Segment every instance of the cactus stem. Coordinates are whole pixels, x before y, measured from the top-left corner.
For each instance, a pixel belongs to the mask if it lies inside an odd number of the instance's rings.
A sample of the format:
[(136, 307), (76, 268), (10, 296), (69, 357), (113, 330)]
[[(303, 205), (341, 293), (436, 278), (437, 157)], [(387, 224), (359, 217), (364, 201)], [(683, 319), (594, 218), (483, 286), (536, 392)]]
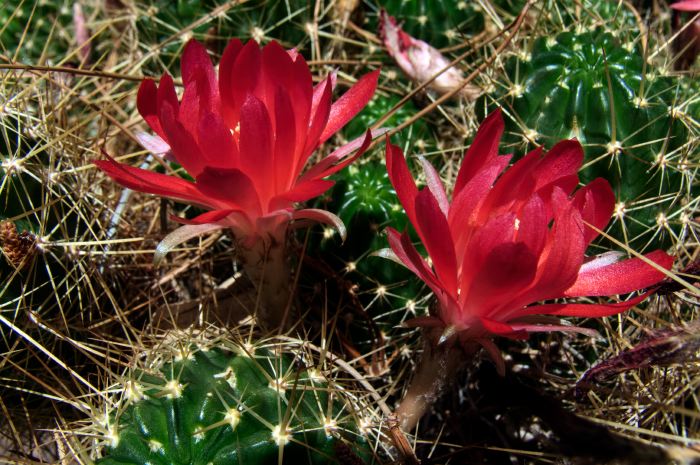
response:
[(460, 367), (469, 357), (459, 348), (447, 344), (433, 345), (431, 341), (426, 341), (424, 352), (407, 391), (395, 412), (402, 431), (410, 431), (414, 429), (420, 419), (430, 408), (450, 381), (454, 378)]
[(267, 240), (259, 239), (250, 247), (241, 247), (239, 251), (246, 272), (253, 283), (257, 288), (259, 303), (256, 316), (263, 329), (272, 333), (282, 333), (287, 329), (282, 326), (290, 318), (285, 318), (285, 314), (288, 310), (290, 293), (289, 287), (291, 271), (285, 252), (285, 230), (277, 237), (272, 237)]

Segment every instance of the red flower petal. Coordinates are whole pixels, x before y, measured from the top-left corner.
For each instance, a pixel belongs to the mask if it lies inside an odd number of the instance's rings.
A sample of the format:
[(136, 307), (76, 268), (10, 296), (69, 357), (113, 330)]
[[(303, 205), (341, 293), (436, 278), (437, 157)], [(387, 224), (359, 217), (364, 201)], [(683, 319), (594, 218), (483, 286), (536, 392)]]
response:
[[(534, 190), (538, 190), (547, 185), (554, 183), (563, 178), (567, 178), (577, 176), (577, 173), (583, 162), (584, 153), (580, 143), (576, 140), (565, 140), (559, 142), (547, 152), (534, 169), (530, 175), (537, 181)], [(568, 193), (571, 191), (564, 191)]]
[(270, 202), (269, 209), (270, 211), (282, 208), (282, 205), (287, 205), (291, 202), (303, 202), (321, 195), (333, 186), (335, 182), (330, 180), (310, 180), (296, 185), (294, 188), (273, 198)]
[(94, 161), (95, 165), (116, 181), (126, 187), (138, 191), (163, 196), (186, 201), (200, 205), (208, 206), (212, 204), (207, 197), (200, 192), (193, 183), (177, 177), (165, 175), (119, 163), (109, 157), (107, 160), (100, 160)]
[[(564, 294), (569, 297), (586, 296), (601, 296), (627, 293), (652, 286), (665, 278), (665, 274), (638, 258), (633, 258), (622, 261), (597, 267), (593, 266), (589, 267), (583, 266), (576, 281)], [(669, 270), (673, 264), (674, 258), (662, 251), (658, 250), (645, 255), (645, 257), (656, 263), (663, 268)]]
[[(224, 83), (230, 87), (230, 94), (227, 100), (230, 110), (231, 120), (226, 121), (234, 129), (241, 118), (240, 114), (242, 107), (245, 103), (250, 95), (254, 95), (259, 98), (258, 87), (261, 80), (261, 52), (258, 45), (255, 41), (251, 40), (243, 46), (243, 47), (237, 55), (229, 77), (231, 81)], [(220, 88), (224, 85), (221, 81)]]
[(577, 304), (573, 303), (557, 304), (550, 304), (531, 306), (518, 313), (518, 316), (524, 316), (530, 314), (542, 314), (563, 316), (595, 318), (616, 315), (631, 308), (646, 299), (651, 293), (651, 291), (624, 302), (609, 304)]
[(516, 235), (516, 240), (525, 244), (530, 251), (539, 257), (546, 243), (550, 231), (548, 227), (549, 219), (544, 202), (539, 195), (534, 194), (527, 202), (519, 213), (518, 223), (518, 227)]
[(508, 164), (511, 156), (498, 156), (485, 166), (480, 174), (467, 182), (457, 195), (455, 194), (449, 210), (448, 219), (455, 243), (456, 257), (464, 257), (466, 244), (470, 237), (477, 214), (491, 187), (498, 176)]
[(279, 194), (289, 189), (293, 186), (295, 179), (294, 172), (297, 162), (297, 157), (300, 156), (301, 150), (297, 150), (298, 139), (301, 139), (303, 144), (303, 131), (296, 132), (295, 124), (291, 124), (294, 120), (294, 111), (293, 104), (287, 92), (283, 88), (278, 88), (277, 91), (275, 105), (275, 134), (274, 157), (273, 161), (274, 177), (273, 183), (275, 187), (274, 193)]
[(523, 201), (527, 199), (534, 191), (535, 181), (532, 176), (532, 170), (536, 167), (542, 153), (541, 147), (532, 151), (503, 172), (496, 182), (491, 190), (483, 201), (477, 220), (479, 223), (483, 222), (490, 216), (508, 211), (512, 211), (512, 205), (516, 200)]
[(441, 211), (436, 199), (429, 190), (423, 190), (418, 193), (415, 203), (417, 223), (416, 227), (431, 258), (438, 278), (449, 295), (457, 297), (457, 262), (452, 237), (446, 217)]
[(251, 216), (262, 215), (261, 200), (257, 191), (258, 187), (249, 176), (239, 169), (228, 169), (228, 170), (206, 167), (202, 173), (198, 175), (196, 179), (199, 190), (206, 195), (218, 200), (234, 209), (241, 209)]
[(160, 116), (165, 105), (169, 105), (173, 110), (177, 110), (179, 107), (179, 103), (172, 77), (166, 72), (161, 78), (157, 89), (156, 100), (158, 116)]
[(488, 115), (488, 116), (481, 124), (479, 128), (472, 144), (465, 154), (455, 183), (454, 192), (455, 198), (465, 185), (474, 178), (477, 174), (481, 175), (484, 167), (491, 164), (498, 155), (498, 150), (500, 141), (504, 128), (504, 124), (500, 108), (499, 108)]
[(426, 177), (426, 183), (428, 188), (437, 202), (444, 216), (447, 217), (449, 209), (449, 202), (443, 185), (439, 175), (435, 169), (423, 156), (419, 157), (419, 161)]
[(386, 146), (386, 163), (388, 175), (391, 183), (394, 187), (400, 202), (403, 206), (409, 219), (413, 225), (417, 224), (415, 212), (415, 199), (418, 194), (418, 190), (414, 180), (409, 170), (402, 151), (399, 147), (391, 144), (387, 135)]
[[(262, 100), (271, 116), (276, 113), (275, 107), (278, 91), (283, 90), (288, 93), (288, 89), (290, 86), (290, 75), (293, 64), (293, 60), (285, 50), (276, 42), (272, 41), (263, 48), (261, 61), (262, 71), (260, 75), (261, 82), (260, 83), (261, 88), (259, 92), (256, 96)], [(290, 121), (294, 121), (293, 113), (290, 118), (285, 124), (290, 126)], [(273, 119), (273, 130), (277, 131), (277, 126)], [(291, 129), (296, 129), (293, 124)]]
[(273, 137), (270, 119), (267, 110), (262, 102), (253, 95), (249, 95), (241, 109), (240, 120), (240, 165), (255, 182), (255, 187), (264, 203), (274, 195), (274, 187), (272, 176), (273, 171), (272, 148)]
[(137, 96), (137, 109), (152, 130), (162, 138), (167, 139), (160, 123), (159, 116), (157, 99), (158, 91), (156, 84), (152, 79), (144, 79), (139, 88)]
[(423, 258), (419, 254), (411, 242), (410, 238), (407, 233), (401, 234), (391, 227), (387, 227), (386, 232), (389, 244), (391, 248), (404, 265), (426, 283), (437, 296), (443, 293), (443, 288), (434, 275)]
[(311, 115), (311, 121), (307, 133), (306, 141), (302, 152), (302, 156), (298, 161), (296, 173), (300, 173), (308, 158), (311, 153), (319, 144), (319, 138), (328, 121), (331, 108), (332, 93), (330, 80), (326, 78), (323, 92), (316, 109)]
[(195, 82), (192, 82), (185, 86), (177, 116), (179, 121), (185, 129), (188, 132), (193, 135), (197, 134), (199, 126), (201, 105), (200, 104), (200, 96)]
[(460, 302), (464, 302), (468, 297), (474, 281), (484, 265), (489, 253), (500, 245), (514, 242), (516, 215), (511, 212), (491, 218), (485, 223), (462, 233), (471, 233), (464, 247), (464, 255), (457, 258), (461, 265), (459, 280), (460, 284)]
[[(262, 57), (263, 75), (265, 90), (263, 94), (267, 95), (265, 102), (271, 115), (277, 112), (272, 108), (276, 100), (276, 94), (279, 88), (286, 93), (293, 104), (293, 117), (284, 124), (288, 125), (294, 120), (293, 128), (297, 135), (297, 146), (293, 152), (294, 157), (300, 157), (304, 142), (302, 135), (308, 131), (313, 90), (313, 80), (307, 64), (301, 56), (297, 54), (296, 58), (276, 42), (272, 41), (263, 48)], [(275, 125), (275, 131), (280, 130)], [(292, 151), (291, 147), (287, 150)]]
[(202, 154), (206, 159), (206, 164), (214, 168), (229, 169), (237, 168), (240, 165), (238, 148), (230, 130), (226, 127), (224, 122), (219, 115), (212, 113), (207, 113), (199, 120), (198, 137), (199, 145)]
[[(305, 134), (309, 125), (311, 106), (311, 102), (313, 98), (313, 80), (308, 65), (302, 56), (298, 55), (292, 65), (291, 69), (285, 89), (290, 95), (290, 99), (293, 103), (296, 123), (296, 128), (297, 134)], [(301, 145), (302, 138), (298, 136), (297, 144)]]
[(553, 193), (551, 200), (554, 210), (554, 223), (541, 257), (536, 287), (529, 296), (529, 302), (561, 296), (561, 293), (575, 282), (577, 274), (583, 262), (583, 257), (587, 244), (584, 239), (582, 220), (577, 210), (571, 206), (565, 193), (557, 188)]
[(328, 123), (320, 137), (320, 142), (323, 143), (344, 126), (358, 113), (366, 106), (373, 96), (377, 86), (380, 71), (376, 70), (365, 75), (332, 105), (328, 119)]
[(510, 325), (506, 323), (485, 317), (480, 317), (480, 321), (484, 328), (491, 333), (498, 335), (506, 336), (515, 333), (514, 328)]
[[(388, 128), (381, 128), (378, 130), (372, 131), (368, 130), (366, 134), (357, 138), (337, 149), (318, 163), (312, 167), (301, 176), (300, 181), (304, 181), (310, 179), (324, 178), (335, 173), (351, 163), (365, 152), (371, 143), (371, 140), (388, 132)], [(350, 156), (354, 151), (355, 155)]]
[[(547, 242), (540, 256), (537, 276), (530, 289), (511, 301), (508, 306), (515, 311), (535, 301), (561, 297), (564, 291), (572, 285), (576, 279), (583, 260), (583, 255), (587, 245), (584, 240), (582, 220), (577, 210), (571, 206), (566, 195), (560, 189), (555, 189), (552, 200), (555, 213), (553, 226), (547, 237)], [(509, 313), (503, 315), (504, 319), (514, 317)]]
[(194, 138), (176, 118), (174, 109), (170, 104), (165, 103), (161, 111), (160, 120), (175, 158), (185, 169), (191, 176), (196, 177), (201, 173), (205, 166), (205, 161)]
[[(312, 101), (311, 108), (311, 114), (314, 114), (315, 110), (316, 109), (325, 89), (326, 78), (313, 87)], [(337, 84), (337, 71), (334, 70), (329, 74), (327, 78), (330, 82), (331, 86), (331, 90), (334, 90)]]
[(496, 247), (489, 252), (483, 265), (477, 274), (462, 306), (465, 314), (476, 314), (483, 315), (493, 318), (499, 318), (498, 311), (511, 300), (531, 284), (536, 275), (537, 267), (537, 257), (522, 243), (506, 243)]
[(189, 219), (172, 215), (169, 215), (171, 219), (179, 223), (189, 225), (199, 225), (215, 223), (225, 218), (235, 212), (240, 212), (240, 209), (224, 209), (220, 210), (214, 210), (203, 213), (192, 219)]
[[(577, 191), (573, 199), (573, 205), (580, 211), (584, 223), (588, 223), (600, 230), (603, 230), (609, 222), (615, 207), (615, 197), (611, 187), (607, 180), (602, 178), (598, 178), (593, 181), (581, 189)], [(598, 232), (586, 225), (584, 233), (586, 243), (589, 244), (598, 236)]]
[(185, 46), (181, 60), (181, 69), (183, 82), (186, 86), (193, 82), (197, 84), (197, 89), (203, 108), (213, 113), (220, 113), (220, 107), (219, 90), (215, 71), (210, 58), (204, 46), (196, 40), (192, 39)]
[(235, 127), (238, 121), (238, 110), (242, 102), (236, 103), (233, 92), (236, 82), (236, 78), (234, 70), (234, 65), (239, 54), (243, 47), (241, 40), (234, 39), (229, 42), (224, 51), (219, 66), (219, 92), (221, 97), (223, 118), (231, 128)]

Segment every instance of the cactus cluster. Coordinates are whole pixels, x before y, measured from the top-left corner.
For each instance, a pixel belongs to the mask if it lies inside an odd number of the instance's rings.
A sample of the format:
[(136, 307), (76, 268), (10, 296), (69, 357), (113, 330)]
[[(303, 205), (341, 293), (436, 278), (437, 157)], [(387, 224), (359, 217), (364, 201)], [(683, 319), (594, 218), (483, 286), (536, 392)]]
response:
[(635, 247), (643, 248), (660, 239), (667, 241), (678, 232), (668, 231), (676, 228), (684, 207), (694, 195), (689, 164), (688, 130), (677, 109), (681, 99), (678, 82), (644, 64), (643, 51), (634, 43), (622, 43), (612, 33), (602, 30), (587, 32), (564, 32), (552, 37), (541, 37), (534, 41), (533, 48), (511, 59), (506, 66), (506, 80), (497, 84), (496, 101), (511, 117), (510, 125), (511, 141), (520, 149), (534, 144), (548, 146), (563, 138), (576, 138), (584, 145), (586, 160), (581, 176), (585, 182), (601, 176), (612, 184), (618, 200), (614, 233), (618, 239)]
[[(374, 464), (418, 462), (491, 463), (612, 462), (620, 457), (586, 456), (579, 439), (595, 433), (604, 455), (618, 449), (608, 430), (632, 424), (651, 441), (698, 436), (694, 393), (686, 380), (699, 379), (698, 365), (685, 363), (698, 349), (687, 322), (696, 319), (698, 185), (700, 110), (698, 67), (676, 73), (670, 18), (656, 3), (612, 0), (478, 0), (288, 0), (273, 2), (258, 0), (80, 0), (20, 0), (0, 5), (0, 65), (5, 64), (0, 87), (0, 404), (0, 463), (76, 462), (100, 465)], [(408, 93), (416, 87), (394, 66), (377, 29), (382, 8), (407, 32), (450, 60), (466, 55), (456, 66), (479, 92), (442, 101), (438, 92)], [(573, 167), (562, 179), (551, 164), (519, 164), (527, 151), (574, 137), (583, 144), (585, 159), (575, 187)], [(390, 135), (389, 175), (384, 135), (356, 159), (345, 144), (361, 137), (404, 98), (406, 102), (379, 126), (393, 128), (426, 111), (408, 127)], [(232, 48), (227, 59), (246, 64), (212, 86), (212, 74), (221, 76), (224, 50), (231, 38), (282, 45), (258, 56)], [(669, 273), (625, 286), (640, 263), (617, 258), (652, 251)], [(73, 3), (85, 9), (92, 47), (90, 57), (78, 68)], [(369, 101), (369, 89), (350, 91), (366, 72), (380, 69), (369, 105), (345, 107), (354, 119), (338, 118), (337, 101)], [(272, 276), (284, 293), (281, 324), (263, 324)], [(493, 124), (478, 144), (471, 137), (497, 106), (507, 123), (499, 146)], [(603, 384), (586, 386), (587, 398), (575, 398), (572, 387), (585, 371), (609, 373)], [(137, 144), (149, 127), (172, 147), (164, 158)], [(590, 247), (582, 220), (600, 225), (616, 201), (614, 216)], [(193, 37), (202, 44), (187, 71), (178, 72), (185, 45)], [(166, 71), (174, 78), (153, 79), (159, 91), (138, 93), (138, 82)], [(274, 53), (261, 80), (248, 72), (265, 53)], [(254, 155), (267, 139), (276, 141), (273, 161)], [(308, 64), (276, 74), (276, 65), (299, 56)], [(547, 288), (565, 274), (577, 281), (557, 294)], [(568, 262), (573, 249), (581, 260), (578, 275), (555, 262)], [(684, 335), (638, 346), (647, 334)], [(436, 54), (419, 55), (411, 65), (429, 67)], [(122, 186), (99, 171), (107, 163), (114, 167)], [(577, 416), (582, 413), (607, 426), (595, 429)], [(279, 189), (276, 181), (293, 170), (298, 176)], [(493, 363), (508, 376), (483, 377)], [(270, 240), (246, 255), (246, 246), (263, 237)], [(288, 167), (280, 162), (289, 151), (300, 156)], [(238, 236), (232, 224), (250, 226), (249, 236)], [(551, 175), (559, 184), (529, 189)], [(599, 176), (611, 183), (615, 198), (595, 180)], [(510, 386), (529, 386), (506, 400)], [(283, 223), (274, 239), (263, 231)], [(622, 450), (649, 450), (625, 441)], [(258, 216), (238, 215), (237, 203)], [(533, 224), (546, 234), (527, 236)], [(587, 318), (593, 309), (610, 319)], [(570, 216), (556, 209), (566, 203)], [(459, 389), (447, 381), (459, 377)]]
[(205, 465), (232, 465), (240, 463), (273, 464), (312, 464), (339, 463), (339, 453), (343, 458), (349, 454), (372, 464), (372, 453), (359, 425), (359, 418), (365, 418), (368, 412), (358, 412), (347, 394), (339, 390), (303, 348), (303, 342), (299, 341), (293, 351), (291, 342), (269, 342), (256, 345), (230, 345), (220, 342), (213, 348), (191, 345), (162, 356), (151, 367), (130, 371), (122, 385), (115, 387), (122, 394), (117, 403), (109, 407), (103, 427), (105, 445), (102, 458), (96, 461), (101, 465), (180, 464)]
[[(101, 220), (93, 189), (75, 169), (86, 165), (89, 153), (76, 153), (77, 147), (85, 147), (87, 127), (65, 131), (65, 121), (81, 116), (65, 96), (70, 83), (77, 92), (82, 89), (63, 74), (36, 74), (8, 71), (3, 75), (0, 94), (14, 97), (3, 101), (3, 111), (0, 117), (0, 304), (0, 377), (5, 380), (0, 387), (0, 400), (10, 407), (6, 415), (12, 418), (16, 409), (47, 405), (47, 399), (40, 395), (26, 396), (27, 392), (40, 392), (66, 373), (57, 374), (45, 365), (56, 361), (76, 372), (88, 363), (79, 348), (90, 336), (78, 329), (87, 327), (110, 311), (97, 274), (104, 271), (107, 258), (104, 248), (94, 243), (107, 231)], [(33, 431), (28, 425), (16, 424), (17, 431)], [(119, 281), (107, 268), (106, 274)], [(43, 112), (50, 105), (51, 112)]]

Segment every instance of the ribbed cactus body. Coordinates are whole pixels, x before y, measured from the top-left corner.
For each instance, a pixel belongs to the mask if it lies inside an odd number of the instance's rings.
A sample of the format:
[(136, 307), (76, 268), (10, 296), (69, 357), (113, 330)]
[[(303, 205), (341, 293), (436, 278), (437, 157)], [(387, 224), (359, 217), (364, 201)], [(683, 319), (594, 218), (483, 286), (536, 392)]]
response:
[(674, 113), (677, 89), (674, 81), (644, 66), (641, 51), (633, 44), (621, 44), (610, 32), (594, 31), (579, 34), (566, 32), (550, 38), (543, 37), (536, 40), (531, 53), (510, 60), (507, 64), (508, 83), (502, 88), (499, 102), (512, 116), (509, 129), (512, 142), (541, 144), (547, 147), (562, 139), (577, 138), (584, 146), (586, 161), (580, 174), (584, 183), (601, 176), (610, 181), (619, 202), (616, 217), (618, 238), (641, 247), (658, 231), (664, 218), (690, 197), (689, 186), (684, 180), (687, 151), (684, 147), (687, 141), (685, 126)]
[[(438, 48), (456, 44), (484, 30), (485, 20), (480, 7), (477, 2), (461, 0), (378, 0), (378, 7), (383, 8), (392, 16), (402, 23), (403, 30), (412, 36)], [(371, 26), (375, 26), (374, 22)]]
[[(32, 296), (31, 300), (43, 302), (42, 311), (52, 308), (45, 299), (53, 301), (51, 297), (55, 292), (47, 284), (51, 282), (52, 274), (59, 282), (65, 275), (65, 267), (50, 259), (40, 266), (32, 266), (40, 250), (39, 241), (42, 234), (48, 230), (54, 230), (64, 220), (67, 227), (76, 227), (76, 215), (62, 214), (60, 204), (51, 208), (43, 208), (52, 198), (41, 176), (45, 177), (52, 164), (43, 162), (49, 157), (44, 151), (37, 153), (37, 148), (45, 144), (44, 140), (31, 138), (23, 126), (26, 122), (24, 118), (9, 116), (5, 116), (1, 122), (5, 132), (4, 137), (0, 137), (0, 177), (2, 181), (0, 188), (0, 223), (4, 232), (0, 235), (0, 245), (4, 256), (0, 258), (0, 280), (3, 284), (3, 289), (0, 293), (0, 304), (7, 305), (14, 299), (25, 293)], [(27, 156), (32, 153), (36, 156)]]
[[(65, 57), (66, 53), (70, 46), (75, 46), (72, 30), (72, 2), (65, 1), (29, 0), (3, 1), (0, 5), (0, 44), (4, 54), (15, 61), (30, 64), (36, 64), (42, 56), (50, 63), (56, 64)], [(78, 56), (73, 61), (80, 61)]]
[[(124, 388), (123, 402), (109, 415), (108, 442), (104, 457), (97, 462), (102, 465), (134, 465), (138, 464), (199, 465), (275, 464), (336, 463), (336, 449), (341, 433), (358, 439), (357, 430), (351, 420), (352, 416), (338, 400), (337, 393), (332, 393), (328, 381), (316, 371), (304, 368), (304, 361), (294, 360), (287, 354), (277, 355), (266, 349), (232, 352), (220, 349), (193, 350), (183, 357), (164, 363), (156, 372), (136, 374)], [(359, 445), (361, 439), (355, 442), (355, 450), (367, 453)]]
[[(176, 69), (179, 65), (178, 61), (187, 40), (193, 36), (204, 43), (213, 51), (221, 53), (230, 39), (237, 38), (245, 42), (251, 38), (262, 43), (274, 38), (288, 48), (297, 48), (302, 49), (309, 39), (309, 31), (305, 26), (313, 19), (313, 4), (302, 0), (291, 0), (279, 2), (269, 2), (258, 0), (227, 5), (223, 2), (212, 0), (199, 1), (191, 0), (156, 0), (146, 9), (141, 10), (136, 22), (140, 41), (147, 45), (149, 50), (153, 51), (152, 56), (171, 69)], [(156, 66), (152, 72), (159, 71)]]

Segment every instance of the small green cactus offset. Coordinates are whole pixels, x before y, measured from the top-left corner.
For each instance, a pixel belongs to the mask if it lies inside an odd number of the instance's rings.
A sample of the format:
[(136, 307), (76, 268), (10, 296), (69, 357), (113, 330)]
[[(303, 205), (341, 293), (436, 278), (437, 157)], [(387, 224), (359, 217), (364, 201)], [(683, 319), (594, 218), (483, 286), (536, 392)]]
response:
[(509, 130), (511, 141), (549, 145), (564, 138), (578, 138), (584, 147), (586, 159), (581, 175), (582, 181), (587, 182), (597, 177), (604, 177), (612, 184), (619, 202), (612, 232), (620, 240), (638, 248), (643, 248), (661, 237), (668, 238), (669, 219), (680, 216), (680, 209), (692, 196), (687, 160), (688, 152), (688, 135), (685, 123), (674, 108), (678, 105), (678, 87), (673, 79), (664, 76), (650, 65), (645, 66), (641, 52), (634, 43), (622, 44), (610, 33), (598, 30), (584, 33), (565, 32), (553, 37), (542, 37), (536, 40), (531, 53), (523, 53), (507, 62), (507, 83), (503, 83), (498, 102), (512, 117)]
[(369, 464), (371, 456), (364, 438), (359, 434), (355, 414), (349, 403), (343, 403), (343, 394), (316, 368), (306, 367), (308, 353), (297, 348), (295, 355), (284, 342), (257, 346), (247, 345), (225, 348), (207, 348), (191, 345), (170, 359), (164, 358), (150, 370), (134, 372), (121, 387), (122, 398), (109, 414), (103, 428), (107, 442), (103, 457), (96, 462), (101, 465), (162, 464), (176, 465), (236, 465), (241, 463), (270, 464), (286, 463), (303, 464), (338, 463), (337, 455), (358, 454)]
[[(417, 296), (419, 291), (412, 274), (403, 267), (390, 261), (374, 258), (370, 255), (387, 246), (382, 231), (388, 225), (404, 230), (408, 224), (405, 212), (399, 203), (394, 189), (389, 180), (384, 160), (384, 148), (382, 147), (370, 156), (335, 175), (336, 184), (331, 192), (332, 202), (328, 209), (336, 212), (348, 229), (347, 239), (343, 245), (332, 252), (344, 260), (348, 271), (357, 271), (362, 275), (371, 277), (373, 284), (394, 288), (408, 299)], [(394, 95), (374, 98), (344, 129), (343, 134), (347, 140), (360, 136), (399, 102), (400, 98)], [(435, 142), (425, 121), (420, 119), (402, 131), (401, 137), (413, 141), (414, 151), (423, 152), (428, 147), (434, 148)], [(391, 128), (411, 118), (417, 111), (412, 102), (408, 101), (395, 111), (385, 124)], [(335, 240), (322, 246), (323, 250), (327, 251), (340, 245)]]

